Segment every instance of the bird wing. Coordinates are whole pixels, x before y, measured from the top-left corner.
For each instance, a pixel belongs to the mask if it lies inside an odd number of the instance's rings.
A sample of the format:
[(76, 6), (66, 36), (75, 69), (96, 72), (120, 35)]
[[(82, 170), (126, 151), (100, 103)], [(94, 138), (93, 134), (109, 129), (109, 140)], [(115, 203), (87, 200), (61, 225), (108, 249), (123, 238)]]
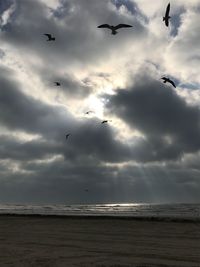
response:
[(125, 28), (134, 27), (132, 25), (124, 24), (119, 24), (115, 26), (115, 28), (116, 30), (121, 28)]
[(101, 25), (100, 25), (96, 28), (106, 28), (111, 29), (110, 25), (108, 24), (103, 24)]
[(167, 78), (165, 77), (160, 78), (162, 79), (165, 84), (167, 82)]
[(166, 10), (165, 17), (168, 17), (169, 16), (170, 8), (170, 3), (168, 3)]
[(49, 38), (51, 38), (51, 34), (43, 34), (45, 35)]
[(171, 80), (169, 81), (176, 89), (176, 87), (175, 83)]

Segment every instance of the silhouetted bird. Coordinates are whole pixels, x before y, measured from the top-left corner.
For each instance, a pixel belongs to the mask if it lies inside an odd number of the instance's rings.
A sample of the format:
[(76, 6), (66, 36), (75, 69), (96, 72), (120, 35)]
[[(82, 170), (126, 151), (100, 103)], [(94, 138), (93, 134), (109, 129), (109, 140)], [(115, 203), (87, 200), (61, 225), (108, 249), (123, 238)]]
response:
[(101, 123), (102, 124), (107, 123), (112, 120), (103, 120)]
[(87, 114), (87, 115), (91, 113), (95, 113), (92, 111), (88, 111), (84, 113)]
[(51, 37), (53, 36), (50, 34), (43, 34), (46, 35), (48, 37), (47, 41), (55, 41), (55, 37)]
[(90, 190), (86, 189), (85, 188), (85, 192), (88, 192)]
[(133, 27), (132, 25), (124, 24), (119, 24), (115, 26), (114, 26), (107, 24), (101, 24), (103, 25), (99, 25), (98, 28), (106, 28), (111, 30), (112, 31), (111, 34), (115, 35), (119, 32), (116, 31), (121, 28), (128, 28)]
[(169, 23), (169, 19), (172, 17), (169, 16), (170, 8), (170, 2), (167, 6), (166, 10), (165, 17), (163, 17), (163, 21), (165, 21), (165, 24), (168, 28)]
[(176, 86), (174, 82), (168, 78), (164, 77), (160, 78), (164, 80), (163, 81), (164, 83), (168, 83), (167, 82), (173, 85), (173, 87), (177, 88), (176, 87)]
[(66, 134), (66, 140), (69, 138), (70, 134)]
[(56, 86), (60, 86), (61, 84), (58, 82), (54, 82)]

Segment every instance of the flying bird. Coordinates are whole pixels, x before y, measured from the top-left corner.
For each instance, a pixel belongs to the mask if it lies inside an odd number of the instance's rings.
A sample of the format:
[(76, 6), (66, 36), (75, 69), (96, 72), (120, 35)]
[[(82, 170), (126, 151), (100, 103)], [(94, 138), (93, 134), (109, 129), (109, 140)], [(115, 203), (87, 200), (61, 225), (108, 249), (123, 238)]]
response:
[(66, 140), (69, 138), (70, 134), (66, 134)]
[(50, 34), (45, 33), (44, 36), (45, 34), (48, 38), (47, 41), (55, 41), (55, 37), (51, 37), (53, 36)]
[(100, 25), (96, 28), (106, 28), (111, 30), (112, 31), (111, 34), (115, 35), (119, 32), (116, 31), (121, 28), (128, 28), (133, 27), (132, 25), (124, 24), (119, 24), (115, 26), (114, 26), (107, 24), (103, 24), (101, 25)]
[(176, 87), (176, 86), (174, 82), (170, 79), (166, 77), (162, 77), (161, 79), (163, 80), (163, 83), (167, 83), (167, 82), (173, 85), (173, 87), (177, 88)]
[(87, 114), (87, 115), (91, 113), (95, 113), (92, 111), (88, 111), (84, 113)]
[(169, 16), (170, 8), (170, 3), (168, 3), (166, 10), (165, 17), (163, 17), (163, 21), (165, 21), (165, 24), (168, 28), (169, 24), (169, 19), (172, 17)]
[(103, 120), (101, 123), (102, 124), (107, 123), (112, 120)]
[(58, 82), (54, 82), (56, 86), (60, 86), (61, 84)]

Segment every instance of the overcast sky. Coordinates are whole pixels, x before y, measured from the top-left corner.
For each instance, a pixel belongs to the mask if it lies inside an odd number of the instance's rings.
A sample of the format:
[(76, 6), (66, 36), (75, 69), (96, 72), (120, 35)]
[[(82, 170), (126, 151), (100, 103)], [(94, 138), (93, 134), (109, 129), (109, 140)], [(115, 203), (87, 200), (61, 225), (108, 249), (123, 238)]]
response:
[[(171, 0), (170, 24), (167, 28), (162, 20), (169, 0), (150, 1), (146, 0), (0, 0), (0, 203), (98, 203), (143, 202), (157, 203), (176, 202), (200, 202), (200, 27), (200, 0)], [(121, 23), (130, 24), (134, 27), (120, 30), (117, 35), (112, 35), (108, 29), (100, 29), (96, 26), (106, 23), (114, 25)], [(171, 78), (176, 84), (176, 89), (170, 83), (164, 84), (160, 78), (164, 76)], [(44, 33), (50, 33), (56, 38), (55, 42), (48, 42)], [(62, 86), (55, 86), (54, 81), (59, 81)], [(101, 120), (110, 120), (102, 125)], [(64, 135), (71, 134), (67, 140)], [(94, 113), (85, 114), (89, 110)]]

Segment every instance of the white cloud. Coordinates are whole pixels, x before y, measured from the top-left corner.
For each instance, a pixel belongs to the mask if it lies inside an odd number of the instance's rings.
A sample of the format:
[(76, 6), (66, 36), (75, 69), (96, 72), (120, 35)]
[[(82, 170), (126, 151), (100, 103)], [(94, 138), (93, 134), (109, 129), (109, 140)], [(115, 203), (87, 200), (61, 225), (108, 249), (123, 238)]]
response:
[(198, 26), (200, 22), (199, 13), (196, 11), (188, 11), (182, 15), (182, 23), (177, 36), (172, 40), (167, 49), (167, 53), (165, 55), (165, 64), (167, 69), (181, 80), (185, 82), (200, 82), (200, 75), (198, 69), (200, 65), (200, 56), (199, 58), (200, 50), (199, 44), (200, 37), (199, 28)]

